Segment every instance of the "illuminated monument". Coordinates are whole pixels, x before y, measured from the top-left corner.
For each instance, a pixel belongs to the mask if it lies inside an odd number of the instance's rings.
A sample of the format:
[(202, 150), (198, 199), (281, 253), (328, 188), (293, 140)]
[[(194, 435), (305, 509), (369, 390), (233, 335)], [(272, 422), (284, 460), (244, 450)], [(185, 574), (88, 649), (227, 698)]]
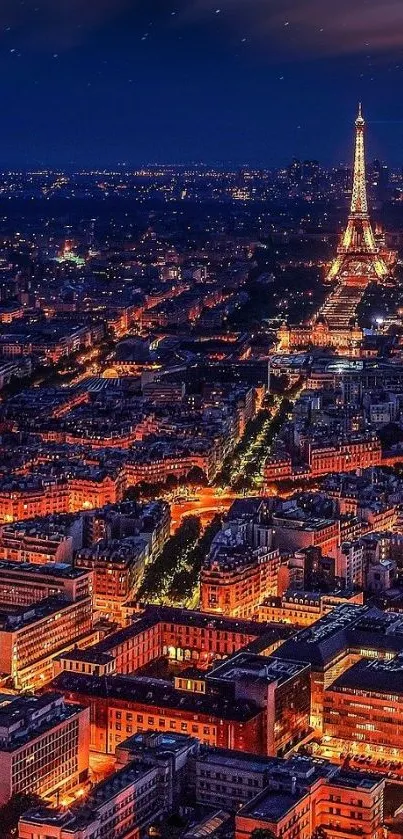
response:
[(367, 284), (372, 281), (381, 281), (388, 276), (389, 270), (376, 244), (369, 216), (366, 183), (365, 148), (364, 136), (365, 132), (365, 124), (360, 103), (358, 115), (355, 123), (356, 127), (354, 174), (351, 207), (347, 227), (339, 245), (336, 257), (331, 266), (328, 276), (329, 280), (338, 279), (354, 284)]
[(365, 122), (360, 104), (356, 124), (356, 134), (353, 187), (350, 213), (346, 229), (342, 237), (334, 260), (327, 275), (327, 281), (335, 281), (335, 285), (322, 306), (311, 321), (297, 326), (282, 325), (277, 334), (277, 352), (287, 353), (310, 348), (331, 349), (335, 354), (359, 357), (361, 353), (361, 346), (364, 335), (356, 320), (356, 311), (368, 285), (373, 282), (387, 282), (396, 258), (395, 254), (384, 247), (380, 248), (374, 235), (369, 216), (366, 183), (365, 150), (364, 136)]

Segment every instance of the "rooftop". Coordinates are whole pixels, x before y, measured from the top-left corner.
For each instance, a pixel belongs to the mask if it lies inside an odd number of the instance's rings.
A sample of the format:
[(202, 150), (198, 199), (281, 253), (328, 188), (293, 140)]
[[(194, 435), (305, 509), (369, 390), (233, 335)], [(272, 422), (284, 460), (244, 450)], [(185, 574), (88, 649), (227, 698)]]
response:
[(145, 706), (155, 710), (160, 707), (165, 707), (191, 713), (231, 720), (246, 721), (256, 717), (261, 711), (255, 703), (240, 699), (236, 701), (219, 696), (206, 694), (202, 695), (190, 692), (177, 690), (168, 682), (144, 677), (108, 676), (99, 677), (64, 671), (57, 676), (53, 684), (56, 689), (68, 693), (75, 693), (80, 696), (93, 696), (128, 702)]
[(335, 681), (328, 690), (340, 692), (357, 689), (370, 695), (374, 693), (381, 693), (403, 695), (403, 656), (400, 655), (391, 660), (385, 660), (375, 659), (370, 661), (363, 659), (352, 666)]
[(172, 732), (158, 732), (151, 730), (147, 732), (139, 732), (127, 738), (118, 744), (118, 750), (123, 749), (140, 755), (151, 750), (158, 754), (175, 753), (179, 753), (190, 747), (195, 747), (199, 741), (187, 734)]
[(0, 695), (0, 752), (11, 752), (16, 750), (26, 743), (49, 730), (83, 710), (80, 705), (65, 702), (60, 693), (51, 692), (42, 695), (28, 696), (18, 696), (7, 694)]
[(292, 794), (288, 792), (277, 791), (266, 789), (261, 794), (256, 797), (239, 811), (240, 816), (253, 818), (259, 821), (266, 821), (270, 823), (274, 823), (279, 821), (290, 811), (301, 798), (300, 794)]
[(98, 817), (97, 811), (103, 804), (114, 799), (125, 787), (129, 787), (137, 780), (154, 771), (152, 767), (139, 761), (131, 763), (114, 773), (108, 778), (94, 787), (88, 798), (83, 802), (72, 805), (68, 810), (53, 809), (46, 807), (33, 808), (23, 815), (22, 822), (40, 825), (47, 825), (65, 829), (71, 832), (85, 828)]
[(18, 606), (7, 609), (3, 606), (0, 611), (0, 630), (3, 632), (13, 632), (23, 627), (36, 622), (64, 609), (76, 607), (80, 601), (72, 602), (61, 596), (50, 596), (28, 606)]
[(307, 666), (301, 663), (263, 656), (255, 655), (245, 652), (240, 652), (212, 670), (207, 677), (208, 681), (214, 680), (234, 682), (247, 681), (249, 685), (254, 682), (263, 684), (282, 683), (303, 671)]
[(35, 563), (4, 561), (0, 562), (0, 577), (3, 576), (7, 577), (11, 574), (18, 574), (23, 578), (27, 576), (44, 577), (54, 577), (62, 579), (77, 579), (86, 575), (87, 571), (83, 568), (77, 568), (67, 563), (49, 563), (41, 565)]
[(309, 662), (313, 667), (323, 667), (336, 656), (349, 649), (364, 648), (399, 653), (403, 648), (403, 616), (399, 613), (383, 612), (375, 607), (363, 606), (352, 604), (343, 604), (311, 626), (302, 630), (286, 641), (275, 651), (274, 656), (299, 661)]
[(206, 630), (236, 633), (254, 638), (261, 637), (269, 645), (287, 638), (294, 634), (294, 630), (290, 627), (279, 623), (262, 623), (254, 621), (225, 617), (218, 617), (205, 613), (177, 608), (152, 606), (148, 606), (141, 617), (137, 618), (128, 626), (109, 635), (88, 650), (88, 655), (109, 652), (127, 640), (134, 637), (149, 627), (161, 623), (174, 624), (178, 626), (193, 626)]

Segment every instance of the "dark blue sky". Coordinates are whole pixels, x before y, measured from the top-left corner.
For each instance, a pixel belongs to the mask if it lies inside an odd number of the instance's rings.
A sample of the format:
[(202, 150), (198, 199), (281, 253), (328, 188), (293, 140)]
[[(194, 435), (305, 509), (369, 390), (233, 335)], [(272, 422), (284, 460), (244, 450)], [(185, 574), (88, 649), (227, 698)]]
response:
[(130, 165), (153, 162), (249, 163), (270, 166), (288, 161), (292, 156), (317, 157), (326, 163), (351, 160), (352, 126), (358, 100), (362, 98), (368, 122), (369, 152), (399, 166), (403, 164), (403, 0), (266, 0), (108, 0), (0, 0), (0, 60), (1, 96), (0, 167), (22, 165), (110, 165), (125, 161)]

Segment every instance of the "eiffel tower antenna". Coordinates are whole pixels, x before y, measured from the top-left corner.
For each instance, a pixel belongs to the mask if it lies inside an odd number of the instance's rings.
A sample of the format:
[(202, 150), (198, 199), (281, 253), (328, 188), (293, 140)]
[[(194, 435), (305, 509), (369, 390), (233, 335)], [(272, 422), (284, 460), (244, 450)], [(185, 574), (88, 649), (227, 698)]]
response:
[(361, 102), (358, 108), (358, 115), (356, 120), (354, 170), (351, 206), (347, 227), (339, 245), (336, 258), (333, 262), (328, 275), (329, 280), (350, 276), (365, 281), (382, 280), (387, 277), (389, 271), (376, 245), (368, 210), (366, 181), (365, 146), (365, 122)]

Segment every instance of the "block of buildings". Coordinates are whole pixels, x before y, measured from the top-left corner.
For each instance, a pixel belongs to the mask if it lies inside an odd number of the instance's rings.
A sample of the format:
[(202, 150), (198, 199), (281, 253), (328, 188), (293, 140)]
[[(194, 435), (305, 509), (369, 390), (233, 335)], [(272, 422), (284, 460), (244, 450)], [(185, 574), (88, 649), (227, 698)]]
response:
[(20, 690), (31, 690), (41, 687), (52, 679), (54, 674), (54, 658), (64, 650), (91, 644), (99, 636), (93, 630), (93, 615), (92, 594), (88, 594), (71, 601), (62, 596), (52, 596), (27, 606), (3, 607), (0, 613), (0, 671), (4, 683), (10, 683)]
[(76, 704), (66, 703), (60, 694), (49, 692), (42, 695), (19, 696), (3, 693), (0, 698), (0, 804), (4, 804), (15, 794), (33, 792), (43, 797), (66, 792), (84, 784), (88, 778), (89, 756), (89, 710)]
[(248, 618), (255, 612), (258, 605), (267, 597), (277, 593), (277, 579), (280, 562), (279, 551), (268, 545), (258, 544), (255, 531), (244, 527), (236, 522), (230, 523), (217, 534), (213, 542), (209, 554), (202, 567), (200, 583), (201, 607), (203, 611), (227, 615), (233, 617)]
[(93, 839), (98, 836), (108, 839), (116, 839), (117, 835), (129, 839), (135, 839), (144, 833), (151, 822), (158, 819), (163, 813), (164, 801), (160, 796), (160, 788), (158, 767), (135, 762), (121, 768), (109, 778), (95, 786), (87, 798), (67, 809), (38, 808), (27, 812), (19, 822), (19, 839), (41, 839), (45, 836), (50, 836), (54, 839)]
[(403, 701), (403, 652), (392, 658), (376, 659), (371, 660), (361, 659), (338, 677), (324, 692), (323, 704), (323, 731), (326, 739), (331, 738), (335, 748), (340, 747), (344, 751), (370, 755), (373, 759), (386, 758), (392, 761), (401, 761), (403, 757)]
[(177, 608), (148, 606), (143, 614), (135, 618), (129, 625), (110, 634), (85, 651), (85, 664), (81, 653), (78, 661), (74, 649), (59, 656), (59, 669), (89, 672), (90, 665), (99, 666), (99, 655), (106, 655), (113, 663), (113, 672), (123, 675), (134, 673), (157, 659), (164, 658), (169, 662), (181, 665), (193, 665), (205, 671), (216, 661), (234, 654), (247, 645), (267, 654), (271, 653), (287, 638), (294, 634), (293, 629), (282, 624), (262, 623), (218, 616)]
[[(383, 612), (375, 607), (347, 604), (339, 607), (309, 627), (298, 632), (272, 654), (283, 657), (287, 660), (310, 662), (311, 670), (311, 726), (319, 732), (323, 731), (324, 698), (329, 687), (345, 674), (347, 679), (350, 668), (362, 659), (394, 659), (403, 649), (403, 623), (401, 615), (397, 612)], [(366, 692), (363, 688), (363, 697)]]
[(91, 570), (93, 575), (94, 606), (95, 610), (108, 619), (123, 624), (124, 620), (124, 608), (129, 600), (133, 599), (144, 575), (144, 571), (149, 558), (148, 542), (141, 536), (129, 536), (124, 539), (118, 540), (101, 540), (88, 548), (83, 548), (75, 554), (75, 568)]
[(72, 603), (86, 597), (92, 599), (93, 595), (93, 572), (83, 568), (76, 568), (70, 564), (60, 563), (51, 563), (42, 565), (26, 562), (13, 562), (4, 560), (0, 562), (0, 604), (6, 606), (28, 606), (50, 597), (63, 597)]

